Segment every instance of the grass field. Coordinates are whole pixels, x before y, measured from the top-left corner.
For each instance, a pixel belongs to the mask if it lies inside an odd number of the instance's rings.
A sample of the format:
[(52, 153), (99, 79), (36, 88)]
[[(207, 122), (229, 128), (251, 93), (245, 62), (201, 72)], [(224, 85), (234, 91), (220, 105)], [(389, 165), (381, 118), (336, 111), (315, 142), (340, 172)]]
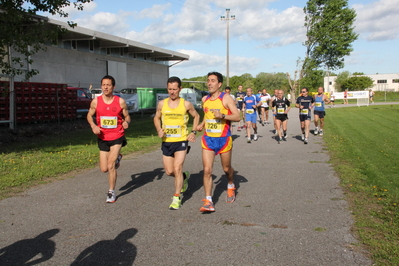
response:
[(365, 107), (354, 107), (329, 109), (326, 118), (326, 133), (324, 139), (329, 150), (334, 167), (340, 178), (355, 217), (355, 230), (369, 251), (376, 265), (399, 265), (399, 182), (398, 173), (399, 167), (397, 163), (399, 156), (399, 138), (397, 134), (399, 122), (399, 105), (375, 106)]

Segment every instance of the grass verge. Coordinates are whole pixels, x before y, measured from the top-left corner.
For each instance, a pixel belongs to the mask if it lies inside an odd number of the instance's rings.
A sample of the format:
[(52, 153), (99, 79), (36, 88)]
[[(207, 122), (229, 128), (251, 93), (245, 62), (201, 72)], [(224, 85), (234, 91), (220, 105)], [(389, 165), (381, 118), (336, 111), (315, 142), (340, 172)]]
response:
[(355, 218), (355, 230), (361, 241), (367, 248), (375, 265), (399, 265), (399, 182), (398, 173), (399, 167), (397, 163), (399, 156), (399, 143), (397, 135), (397, 130), (399, 122), (399, 105), (388, 105), (386, 106), (352, 107), (345, 108), (329, 109), (326, 118), (326, 133), (324, 139), (330, 153), (333, 165), (341, 180), (341, 184), (345, 190), (349, 202)]

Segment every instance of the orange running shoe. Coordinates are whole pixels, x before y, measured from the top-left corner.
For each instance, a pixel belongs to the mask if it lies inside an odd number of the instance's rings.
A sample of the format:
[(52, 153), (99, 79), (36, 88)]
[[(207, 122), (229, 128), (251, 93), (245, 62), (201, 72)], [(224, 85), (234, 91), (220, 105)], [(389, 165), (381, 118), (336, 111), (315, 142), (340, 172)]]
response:
[(215, 211), (214, 205), (213, 202), (210, 201), (206, 199), (201, 200), (204, 201), (204, 204), (200, 209), (201, 212), (211, 212)]
[(231, 203), (234, 202), (236, 197), (235, 196), (235, 192), (236, 188), (235, 187), (233, 188), (228, 188), (227, 193), (227, 203)]

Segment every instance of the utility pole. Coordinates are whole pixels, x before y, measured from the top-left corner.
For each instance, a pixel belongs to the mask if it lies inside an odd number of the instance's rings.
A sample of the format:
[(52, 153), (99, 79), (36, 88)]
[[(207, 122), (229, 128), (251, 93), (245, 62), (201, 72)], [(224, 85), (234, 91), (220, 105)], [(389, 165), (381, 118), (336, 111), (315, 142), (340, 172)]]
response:
[(231, 20), (235, 20), (235, 15), (230, 15), (230, 9), (226, 9), (226, 16), (221, 16), (221, 20), (226, 20), (227, 22), (227, 46), (226, 63), (226, 85), (229, 86), (229, 21)]

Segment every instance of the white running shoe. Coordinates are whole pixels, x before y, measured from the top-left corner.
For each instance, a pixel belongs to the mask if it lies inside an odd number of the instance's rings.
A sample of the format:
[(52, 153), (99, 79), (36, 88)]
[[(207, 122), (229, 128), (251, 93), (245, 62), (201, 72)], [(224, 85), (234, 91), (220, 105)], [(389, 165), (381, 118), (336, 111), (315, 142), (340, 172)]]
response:
[(253, 137), (254, 141), (256, 141), (258, 140), (258, 135), (256, 134), (254, 134), (254, 139)]
[(305, 134), (302, 134), (301, 138), (303, 142), (305, 139)]
[(114, 192), (108, 191), (106, 202), (107, 203), (114, 203), (116, 200), (116, 196)]
[(317, 135), (318, 133), (318, 127), (316, 127), (314, 131), (314, 135)]
[(319, 136), (323, 136), (323, 130), (320, 130), (319, 132)]
[(306, 137), (304, 140), (304, 144), (308, 144), (308, 139)]

